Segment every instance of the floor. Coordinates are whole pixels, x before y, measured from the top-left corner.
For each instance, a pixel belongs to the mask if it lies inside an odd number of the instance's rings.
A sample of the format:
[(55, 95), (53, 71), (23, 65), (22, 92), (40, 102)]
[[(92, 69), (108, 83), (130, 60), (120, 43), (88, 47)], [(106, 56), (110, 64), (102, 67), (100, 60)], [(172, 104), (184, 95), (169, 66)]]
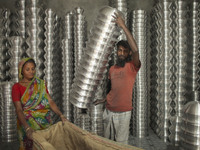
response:
[(179, 150), (179, 148), (171, 145), (168, 145), (163, 141), (159, 138), (157, 136), (152, 130), (149, 130), (149, 136), (148, 136), (144, 138), (135, 138), (130, 136), (129, 140), (129, 144), (137, 147), (143, 148), (145, 150)]
[[(180, 148), (168, 145), (158, 138), (153, 132), (153, 131), (150, 130), (149, 132), (149, 136), (144, 138), (138, 139), (139, 138), (135, 138), (131, 136), (130, 136), (129, 140), (129, 144), (137, 147), (143, 148), (145, 150), (177, 150)], [(18, 150), (18, 142), (5, 143), (1, 143), (0, 141), (0, 150)]]

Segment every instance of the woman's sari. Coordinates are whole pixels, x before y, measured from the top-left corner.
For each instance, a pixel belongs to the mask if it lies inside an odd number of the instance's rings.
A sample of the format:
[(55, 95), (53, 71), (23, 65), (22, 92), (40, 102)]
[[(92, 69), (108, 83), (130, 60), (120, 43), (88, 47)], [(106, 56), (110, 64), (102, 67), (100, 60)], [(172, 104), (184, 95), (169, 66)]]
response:
[[(44, 80), (42, 80), (36, 77), (34, 77), (31, 82), (26, 89), (21, 99), (21, 100), (23, 111), (26, 121), (31, 128), (35, 130), (39, 130), (44, 129), (49, 127), (52, 123), (50, 115), (50, 106), (48, 101), (47, 96), (46, 88)], [(29, 150), (33, 149), (32, 148), (33, 143), (32, 140), (28, 139), (24, 128), (18, 119), (17, 124), (18, 131), (20, 142), (20, 150), (24, 150), (24, 149)]]

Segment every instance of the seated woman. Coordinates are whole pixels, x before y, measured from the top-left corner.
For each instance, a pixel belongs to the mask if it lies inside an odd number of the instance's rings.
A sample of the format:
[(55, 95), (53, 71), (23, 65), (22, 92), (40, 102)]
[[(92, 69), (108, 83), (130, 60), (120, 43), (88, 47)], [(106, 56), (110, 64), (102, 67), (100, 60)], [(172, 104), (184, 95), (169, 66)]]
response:
[(14, 84), (12, 88), (12, 97), (14, 105), (16, 110), (17, 116), (17, 124), (18, 132), (20, 143), (20, 150), (31, 150), (33, 146), (32, 138), (32, 134), (35, 130), (39, 130), (47, 128), (52, 125), (52, 122), (50, 114), (50, 109), (52, 109), (56, 114), (60, 116), (60, 117), (63, 122), (67, 120), (62, 114), (60, 110), (59, 110), (57, 106), (51, 98), (46, 87), (44, 80), (39, 79), (35, 74), (36, 74), (36, 66), (35, 61), (31, 58), (23, 58), (19, 63), (18, 70), (19, 68), (19, 82)]

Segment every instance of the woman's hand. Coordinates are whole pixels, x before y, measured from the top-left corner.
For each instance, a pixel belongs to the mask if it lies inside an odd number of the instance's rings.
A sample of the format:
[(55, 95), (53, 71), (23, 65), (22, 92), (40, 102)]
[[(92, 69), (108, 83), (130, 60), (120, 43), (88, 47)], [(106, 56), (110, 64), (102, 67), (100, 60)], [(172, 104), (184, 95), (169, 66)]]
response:
[(34, 131), (31, 127), (27, 127), (29, 128), (26, 128), (26, 131), (25, 129), (27, 137), (32, 140), (32, 134)]
[(60, 118), (63, 124), (64, 124), (65, 121), (68, 121), (66, 117), (64, 115), (60, 115)]

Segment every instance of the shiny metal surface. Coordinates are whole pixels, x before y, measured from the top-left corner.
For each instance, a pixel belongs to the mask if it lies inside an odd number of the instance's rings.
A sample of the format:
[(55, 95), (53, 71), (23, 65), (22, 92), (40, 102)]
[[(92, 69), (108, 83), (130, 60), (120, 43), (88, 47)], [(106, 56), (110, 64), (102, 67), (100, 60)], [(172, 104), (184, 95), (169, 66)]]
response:
[(186, 122), (183, 118), (182, 120), (181, 129), (186, 132), (194, 135), (198, 134), (196, 135), (200, 134), (200, 124), (199, 126), (200, 122), (199, 124), (191, 123), (186, 120)]
[[(113, 7), (120, 11), (121, 12), (122, 12), (124, 20), (126, 25), (129, 26), (130, 18), (129, 20), (128, 9), (128, 0), (109, 0), (109, 6)], [(111, 55), (111, 59), (109, 63), (112, 65), (116, 64), (117, 58), (117, 50), (115, 47), (114, 50), (113, 50)], [(120, 37), (119, 35), (118, 40), (126, 40), (126, 37), (123, 31), (121, 29), (120, 33)]]
[(67, 118), (68, 120), (72, 120), (72, 105), (69, 101), (69, 97), (71, 86), (73, 82), (74, 75), (73, 72), (74, 72), (73, 65), (73, 52), (72, 39), (69, 39), (65, 38), (62, 42), (62, 47), (63, 53), (62, 51), (63, 59), (63, 65), (62, 63), (63, 71), (63, 76), (62, 74), (63, 80), (63, 88), (62, 86), (63, 92), (63, 109), (64, 113), (63, 113)]
[[(103, 104), (100, 104), (95, 106), (94, 105), (89, 107), (91, 108), (88, 110), (90, 110), (91, 126), (91, 132), (95, 133), (100, 136), (103, 136), (103, 111), (104, 109)], [(102, 94), (101, 94), (102, 96), (104, 95)]]
[(10, 17), (11, 21), (10, 26), (11, 29), (10, 36), (20, 36), (25, 39), (25, 33), (26, 29), (24, 28), (26, 28), (25, 23), (25, 10), (26, 4), (25, 0), (16, 0), (15, 3), (15, 9), (16, 9), (15, 11), (11, 13)]
[(191, 29), (192, 34), (190, 34), (190, 36), (192, 40), (193, 55), (192, 62), (193, 60), (192, 67), (192, 85), (193, 91), (197, 90), (198, 91), (200, 90), (199, 75), (200, 75), (199, 72), (200, 68), (199, 67), (199, 63), (200, 63), (198, 58), (200, 54), (199, 51), (200, 44), (199, 43), (199, 32), (200, 30), (198, 26), (199, 26), (200, 19), (199, 18), (200, 13), (199, 11), (200, 7), (200, 3), (196, 1), (195, 0), (192, 4), (192, 9), (191, 7), (192, 15), (191, 13), (192, 17)]
[(1, 54), (0, 57), (0, 81), (6, 81), (10, 80), (9, 71), (9, 67), (8, 63), (7, 63), (10, 58), (10, 55), (8, 53), (8, 49), (10, 48), (9, 44), (9, 40), (8, 40), (10, 33), (10, 27), (9, 29), (10, 21), (10, 10), (9, 10), (5, 8), (1, 8), (0, 11), (0, 42), (1, 42), (0, 45), (1, 46), (0, 49)]
[[(141, 138), (146, 137), (148, 134), (148, 117), (147, 119), (148, 113), (148, 92), (147, 94), (148, 88), (149, 88), (147, 82), (148, 84), (149, 79), (148, 78), (148, 69), (147, 65), (148, 61), (147, 50), (147, 16), (146, 11), (142, 10), (136, 10), (132, 12), (132, 33), (134, 37), (137, 42), (138, 49), (140, 52), (140, 59), (142, 66), (139, 71), (136, 78), (135, 84), (133, 90), (133, 113), (132, 118), (133, 116), (133, 121), (131, 125), (132, 130), (132, 134), (136, 137)], [(137, 23), (139, 19), (140, 24), (136, 24), (136, 21)], [(142, 26), (139, 25), (142, 24)]]
[[(104, 62), (109, 60), (108, 59), (109, 55), (105, 55), (103, 54), (111, 53), (112, 48), (114, 47), (114, 43), (117, 41), (116, 37), (119, 33), (119, 32), (115, 25), (112, 21), (113, 21), (113, 19), (112, 14), (113, 16), (115, 12), (117, 13), (121, 13), (115, 9), (108, 6), (106, 6), (99, 10), (99, 13), (95, 22), (102, 22), (101, 23), (101, 25), (95, 26), (93, 28), (86, 46), (85, 51), (85, 56), (84, 54), (80, 62), (80, 64), (86, 64), (78, 67), (77, 71), (78, 70), (82, 69), (86, 71), (85, 74), (89, 73), (89, 75), (92, 71), (97, 77), (100, 74), (105, 73), (107, 66), (101, 65), (101, 63), (106, 63)], [(97, 88), (98, 82), (91, 78), (90, 79), (86, 79), (92, 82), (83, 83), (87, 81), (86, 80), (84, 81), (80, 78), (79, 74), (84, 75), (83, 73), (76, 72), (76, 73), (73, 85), (72, 84), (72, 89), (70, 93), (70, 102), (74, 105), (78, 107), (77, 101), (78, 102), (89, 104), (94, 96), (94, 94), (91, 94), (90, 91), (86, 94), (88, 92), (84, 92), (85, 97), (81, 97), (81, 93), (77, 92), (76, 90), (76, 86), (84, 90), (90, 90), (94, 90)], [(98, 52), (99, 56), (99, 60), (98, 64), (93, 64), (88, 61), (87, 62), (88, 55), (86, 54), (89, 54), (92, 58), (94, 54), (94, 58)], [(103, 49), (98, 49), (98, 48), (99, 43), (101, 45), (105, 45)], [(87, 47), (93, 48), (93, 51), (89, 51), (91, 50)], [(98, 35), (98, 34), (102, 36), (95, 36), (94, 38), (94, 35)], [(102, 39), (106, 39), (104, 41), (100, 40)], [(99, 18), (103, 19), (100, 21)], [(88, 107), (84, 107), (82, 108), (86, 108)], [(101, 78), (98, 79), (101, 80)]]
[(150, 21), (152, 26), (150, 30), (152, 34), (150, 38), (151, 42), (151, 67), (151, 76), (150, 74), (151, 79), (150, 83), (151, 87), (151, 107), (152, 105), (151, 114), (151, 126), (158, 136), (165, 139), (164, 140), (166, 143), (169, 139), (170, 144), (179, 145), (180, 120), (175, 118), (179, 118), (183, 116), (182, 110), (185, 103), (189, 100), (186, 95), (192, 90), (192, 79), (191, 75), (192, 71), (192, 60), (190, 59), (192, 55), (192, 51), (186, 51), (189, 49), (188, 36), (187, 36), (190, 30), (188, 25), (189, 19), (188, 2), (180, 0), (176, 1), (166, 0), (164, 1), (159, 1), (155, 6), (151, 16), (152, 20)]
[(27, 0), (25, 9), (26, 15), (25, 21), (26, 23), (26, 43), (28, 48), (27, 48), (26, 52), (28, 56), (33, 58), (35, 61), (37, 65), (37, 76), (43, 79), (44, 75), (44, 33), (44, 25), (45, 21), (44, 20), (44, 16), (45, 12), (43, 6), (42, 8), (41, 1), (39, 0)]
[(198, 101), (190, 101), (192, 102), (188, 102), (185, 106), (183, 112), (183, 120), (184, 120), (191, 123), (199, 125), (197, 124), (200, 124), (200, 102)]
[(18, 82), (18, 64), (22, 57), (24, 52), (23, 47), (22, 48), (23, 42), (24, 40), (19, 36), (13, 36), (9, 38), (10, 43), (10, 47), (8, 51), (8, 52), (11, 58), (8, 61), (8, 63), (10, 67), (9, 71), (9, 75), (12, 81), (14, 82)]
[[(109, 2), (110, 6), (115, 8), (119, 10), (121, 12), (122, 12), (123, 15), (125, 20), (126, 25), (128, 25), (128, 1), (126, 0), (109, 0)], [(126, 39), (126, 37), (124, 33), (122, 32), (121, 31), (122, 35), (119, 36), (119, 40)]]
[(74, 10), (73, 15), (74, 13), (73, 17), (74, 23), (74, 53), (75, 59), (74, 57), (75, 61), (75, 72), (80, 64), (80, 61), (83, 55), (84, 51), (84, 50), (86, 43), (85, 43), (87, 39), (86, 34), (87, 36), (86, 31), (86, 23), (84, 13), (84, 9), (80, 7), (76, 7)]
[[(45, 25), (44, 27), (45, 29), (44, 37), (45, 36), (44, 44), (45, 42), (44, 53), (44, 63), (43, 61), (44, 68), (43, 73), (44, 71), (44, 80), (45, 80), (47, 84), (47, 88), (52, 98), (59, 108), (61, 109), (62, 105), (62, 97), (62, 87), (64, 83), (62, 85), (62, 57), (63, 53), (62, 55), (61, 43), (61, 36), (60, 32), (62, 32), (61, 29), (61, 20), (54, 11), (50, 9), (46, 9), (45, 14), (45, 19), (44, 17)], [(56, 122), (59, 118), (60, 117), (53, 113), (53, 121)]]
[[(200, 102), (194, 100), (189, 102), (184, 106), (182, 119), (181, 128), (180, 138), (181, 140), (181, 146), (183, 149), (187, 149), (188, 145), (191, 145), (191, 148), (195, 150), (199, 149), (200, 147), (200, 113), (199, 108), (200, 110)], [(199, 92), (196, 91), (194, 95), (197, 95), (194, 97), (198, 97), (199, 99)], [(191, 117), (191, 116), (195, 116), (196, 117)]]
[(16, 115), (14, 106), (12, 100), (11, 93), (12, 87), (14, 83), (15, 82), (1, 82), (0, 85), (0, 109), (1, 107), (0, 116), (0, 138), (1, 142), (12, 142), (17, 141), (17, 128), (16, 123), (17, 125), (16, 119)]

